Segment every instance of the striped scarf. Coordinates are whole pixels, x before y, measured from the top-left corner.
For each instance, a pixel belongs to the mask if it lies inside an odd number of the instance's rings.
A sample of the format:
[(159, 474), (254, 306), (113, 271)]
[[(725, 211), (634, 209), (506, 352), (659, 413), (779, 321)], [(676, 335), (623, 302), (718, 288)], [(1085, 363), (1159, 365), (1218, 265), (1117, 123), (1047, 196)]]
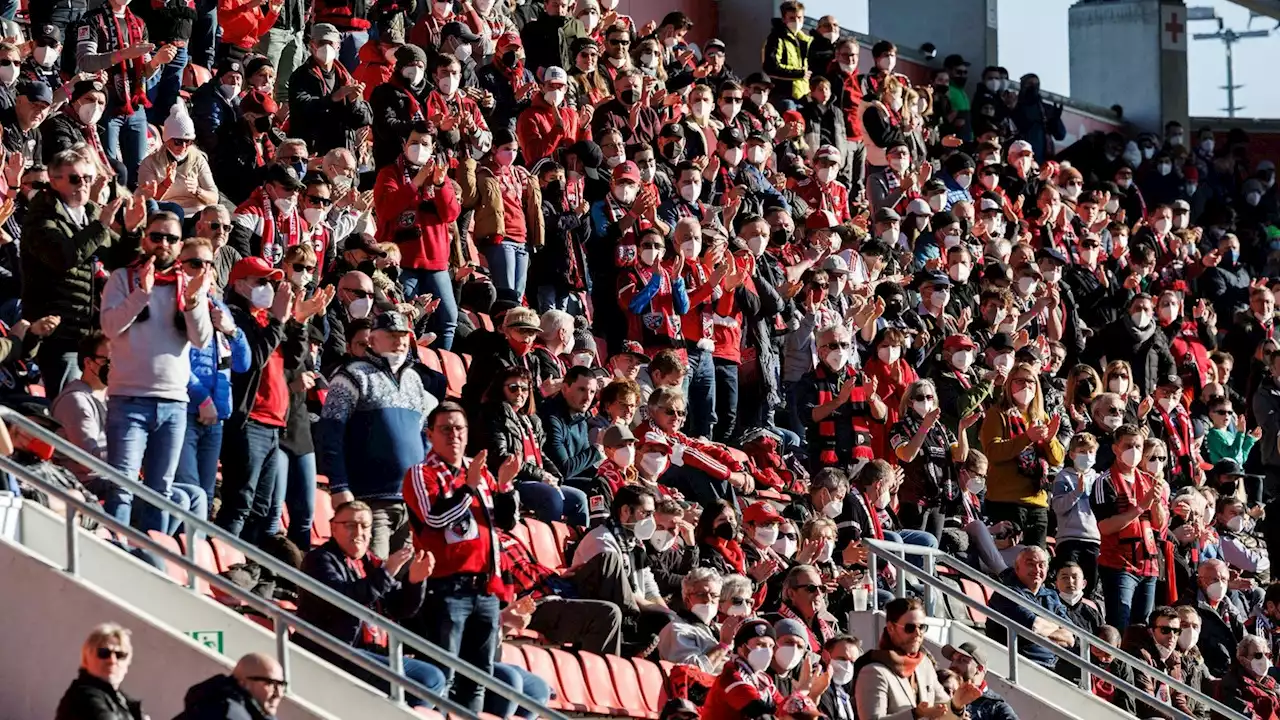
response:
[[(115, 95), (124, 105), (124, 115), (132, 115), (136, 108), (147, 108), (151, 106), (146, 94), (145, 55), (113, 66), (109, 70), (109, 83)], [(146, 29), (142, 21), (126, 8), (123, 18), (116, 18), (108, 6), (95, 17), (101, 37), (107, 38), (108, 47), (98, 48), (98, 52), (109, 51), (119, 51), (146, 42)], [(122, 29), (121, 20), (125, 23)]]

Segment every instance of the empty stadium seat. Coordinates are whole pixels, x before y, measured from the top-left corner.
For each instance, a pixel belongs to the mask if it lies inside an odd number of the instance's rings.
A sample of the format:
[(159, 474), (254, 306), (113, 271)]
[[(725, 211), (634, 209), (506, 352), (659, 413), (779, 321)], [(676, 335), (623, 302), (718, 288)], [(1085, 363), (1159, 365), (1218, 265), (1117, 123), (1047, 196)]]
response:
[(648, 660), (632, 657), (631, 662), (637, 674), (641, 691), (647, 707), (651, 712), (657, 713), (661, 711), (665, 680), (662, 671), (658, 665)]
[[(182, 550), (175, 538), (152, 529), (148, 534), (152, 540), (165, 549), (177, 555), (182, 557)], [(188, 574), (185, 568), (167, 558), (161, 558), (165, 560), (166, 572), (170, 578), (179, 583), (185, 585), (188, 580)]]
[[(989, 599), (984, 591), (983, 587), (974, 581), (966, 578), (960, 577), (959, 583), (966, 596), (984, 606), (989, 603)], [(975, 625), (984, 625), (987, 618), (984, 614), (970, 606), (968, 612), (970, 618)]]
[(416, 345), (419, 360), (422, 364), (430, 368), (439, 372), (443, 372), (443, 366), (439, 356), (435, 350), (422, 345)]
[(634, 717), (642, 717), (653, 720), (658, 717), (660, 709), (650, 707), (644, 696), (636, 668), (629, 660), (615, 655), (605, 655), (604, 659), (609, 668), (619, 703), (628, 710), (628, 714)]
[(494, 323), (490, 315), (472, 310), (466, 310), (465, 313), (472, 322), (474, 328), (478, 330), (494, 331), (495, 328)]
[[(219, 572), (213, 550), (209, 543), (204, 540), (199, 540), (195, 547), (195, 559), (198, 566), (215, 574)], [(213, 596), (213, 592), (210, 584), (205, 578), (197, 576), (196, 583), (196, 590), (203, 595)], [(189, 536), (184, 533), (178, 537), (180, 547), (185, 553), (188, 549)]]
[(312, 521), (311, 535), (314, 544), (322, 544), (330, 539), (332, 533), (331, 522), (334, 512), (331, 495), (327, 488), (317, 488), (315, 495), (315, 508)]
[(445, 716), (436, 710), (432, 708), (424, 706), (421, 706), (414, 708), (414, 712), (420, 715), (430, 718), (433, 720), (446, 720)]
[(608, 665), (603, 656), (581, 650), (577, 655), (592, 699), (598, 705), (605, 707), (610, 715), (632, 715), (632, 711), (619, 700)]
[(528, 670), (525, 658), (519, 647), (515, 645), (504, 642), (501, 646), (501, 658), (500, 662), (522, 668)]
[(595, 702), (590, 693), (581, 663), (577, 657), (571, 653), (557, 648), (550, 648), (546, 651), (551, 655), (565, 700), (585, 709), (581, 711), (597, 714), (609, 714), (609, 709)]
[(224, 573), (234, 565), (240, 564), (244, 563), (246, 559), (243, 553), (220, 539), (215, 537), (210, 540), (211, 547), (213, 551), (219, 572)]
[(575, 712), (587, 712), (586, 706), (580, 707), (567, 701), (565, 694), (561, 687), (555, 664), (547, 648), (531, 645), (523, 645), (520, 649), (524, 655), (528, 671), (537, 675), (548, 683), (553, 691), (554, 696), (549, 702), (549, 707), (553, 709)]
[(526, 518), (524, 523), (528, 530), (530, 537), (531, 549), (538, 562), (558, 572), (564, 569), (564, 558), (553, 531), (549, 525), (533, 518)]
[(511, 534), (516, 538), (522, 542), (524, 546), (532, 552), (533, 545), (529, 529), (523, 521), (517, 521), (515, 527), (511, 530)]
[(467, 372), (465, 363), (459, 355), (447, 350), (439, 350), (438, 353), (441, 360), (442, 370), (446, 377), (447, 381), (446, 395), (451, 398), (460, 398), (463, 387), (466, 383)]

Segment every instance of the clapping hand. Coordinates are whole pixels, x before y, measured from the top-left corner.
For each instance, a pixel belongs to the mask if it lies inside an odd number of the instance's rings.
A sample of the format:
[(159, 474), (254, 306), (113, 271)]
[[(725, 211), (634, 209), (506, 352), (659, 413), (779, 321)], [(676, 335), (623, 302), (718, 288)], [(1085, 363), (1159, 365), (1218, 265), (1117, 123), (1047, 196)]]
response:
[(432, 553), (422, 550), (417, 550), (413, 556), (413, 560), (409, 567), (409, 572), (408, 579), (410, 584), (418, 584), (423, 582), (431, 576), (435, 566), (435, 559)]
[(290, 284), (282, 282), (276, 287), (270, 313), (276, 320), (283, 323), (290, 317), (290, 312), (292, 308), (294, 296), (292, 287)]
[(146, 294), (150, 294), (154, 288), (155, 272), (154, 256), (148, 256), (138, 274), (139, 288)]
[(504, 492), (509, 491), (516, 476), (520, 470), (521, 460), (519, 456), (514, 454), (507, 457), (500, 466), (498, 472), (498, 492)]
[(211, 283), (213, 273), (210, 267), (206, 265), (200, 269), (194, 277), (187, 284), (184, 293), (184, 300), (187, 308), (192, 308), (205, 296)]
[(481, 450), (472, 460), (467, 469), (465, 481), (467, 485), (474, 490), (478, 490), (485, 482), (484, 477), (486, 461), (487, 461), (487, 450)]

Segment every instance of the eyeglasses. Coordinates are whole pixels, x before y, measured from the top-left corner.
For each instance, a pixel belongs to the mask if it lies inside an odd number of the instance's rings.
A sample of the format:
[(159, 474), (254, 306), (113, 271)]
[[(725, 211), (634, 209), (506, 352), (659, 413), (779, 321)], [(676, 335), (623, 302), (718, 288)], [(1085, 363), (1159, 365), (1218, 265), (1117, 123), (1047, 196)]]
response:
[(248, 280), (255, 286), (259, 287), (269, 285), (274, 285), (273, 281), (266, 277), (258, 277), (250, 279), (246, 278)]
[(785, 533), (779, 532), (779, 538), (782, 538), (796, 540), (798, 539), (798, 533), (794, 532), (790, 533)]
[(309, 202), (323, 207), (327, 207), (333, 205), (333, 199), (312, 195), (307, 195), (306, 198)]
[(853, 346), (850, 342), (844, 341), (839, 341), (835, 342), (827, 343), (826, 347), (834, 349), (849, 349)]
[(8, 67), (13, 66), (18, 64), (15, 60), (7, 59), (0, 59), (0, 67)]
[(1181, 634), (1182, 630), (1181, 628), (1175, 628), (1165, 625), (1167, 626), (1155, 626), (1155, 631), (1165, 635), (1172, 635), (1177, 636)]
[(739, 597), (737, 598), (733, 598), (730, 602), (731, 605), (736, 606), (750, 606), (752, 601), (748, 598)]
[(73, 173), (69, 173), (64, 176), (68, 183), (77, 187), (81, 185), (91, 184), (95, 181), (96, 177), (94, 174), (89, 174), (81, 175)]
[(101, 647), (96, 650), (96, 657), (102, 660), (106, 660), (114, 657), (119, 660), (127, 660), (131, 654), (128, 651), (114, 648)]
[(331, 524), (357, 529), (366, 530), (370, 530), (372, 526), (372, 523), (361, 522), (353, 520), (347, 521), (335, 522)]
[(823, 585), (809, 584), (795, 586), (795, 589), (805, 591), (812, 594), (825, 594), (826, 589)]
[(1117, 373), (1119, 374), (1112, 375), (1113, 379), (1128, 380), (1130, 375), (1124, 374)]
[(931, 401), (935, 400), (935, 395), (918, 395), (914, 397), (913, 396), (913, 400), (922, 402), (927, 401)]
[(657, 244), (647, 243), (640, 246), (642, 250), (648, 249), (662, 250), (663, 246)]
[(824, 289), (824, 290), (829, 288), (829, 283), (810, 282), (811, 287), (818, 289)]
[(198, 258), (190, 258), (180, 261), (182, 265), (190, 269), (198, 271), (213, 264), (211, 261), (196, 257)]
[(182, 240), (180, 236), (168, 233), (156, 232), (148, 232), (148, 238), (151, 242), (161, 244), (176, 244)]
[(301, 263), (292, 263), (291, 266), (294, 272), (298, 273), (305, 272), (312, 272), (316, 269), (316, 265), (308, 265)]
[(663, 408), (663, 412), (668, 416), (682, 418), (687, 416), (687, 411), (673, 408)]
[(1259, 660), (1265, 658), (1270, 659), (1272, 656), (1272, 654), (1268, 652), (1256, 652), (1251, 655), (1252, 659)]
[(1153, 455), (1149, 460), (1157, 462), (1163, 463), (1168, 461), (1168, 455)]
[(287, 681), (263, 676), (251, 676), (246, 678), (251, 681), (264, 683), (273, 688), (277, 688), (283, 691), (287, 689), (288, 685)]
[(900, 624), (900, 626), (906, 634), (921, 634), (925, 632), (926, 626), (923, 624), (910, 623)]
[(512, 383), (507, 385), (506, 386), (506, 390), (513, 393), (524, 392), (526, 393), (530, 391), (529, 385), (520, 383)]
[(370, 298), (374, 295), (372, 292), (359, 289), (351, 289), (348, 291), (351, 295), (357, 299), (363, 299)]
[(722, 98), (726, 102), (734, 104), (740, 104), (743, 102), (743, 98), (739, 96), (726, 96)]
[(210, 230), (215, 231), (230, 230), (231, 224), (218, 221), (211, 221), (207, 223)]

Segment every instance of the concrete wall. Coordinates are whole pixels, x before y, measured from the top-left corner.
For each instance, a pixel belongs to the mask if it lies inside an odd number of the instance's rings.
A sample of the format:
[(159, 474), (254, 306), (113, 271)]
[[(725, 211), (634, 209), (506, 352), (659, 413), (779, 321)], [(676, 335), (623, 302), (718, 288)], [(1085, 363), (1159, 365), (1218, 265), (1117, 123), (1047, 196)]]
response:
[[(0, 613), (0, 635), (4, 638), (0, 661), (0, 716), (12, 720), (42, 720), (53, 717), (60, 698), (78, 672), (80, 647), (91, 628), (102, 622), (114, 621), (131, 629), (134, 658), (123, 689), (130, 696), (142, 699), (144, 712), (155, 718), (170, 718), (181, 712), (183, 696), (190, 685), (210, 676), (228, 673), (233, 663), (183, 637), (158, 626), (151, 617), (50, 566), (18, 546), (0, 540), (0, 586), (4, 587), (4, 612)], [(279, 710), (279, 720), (320, 720), (334, 717), (308, 707), (289, 697)]]
[(871, 35), (891, 40), (901, 48), (915, 50), (925, 43), (932, 43), (937, 47), (939, 64), (949, 54), (960, 54), (974, 66), (971, 70), (971, 83), (979, 82), (982, 68), (987, 65), (997, 65), (996, 0), (869, 0), (869, 30)]
[[(82, 531), (81, 535), (80, 572), (86, 583), (123, 606), (136, 608), (136, 615), (180, 635), (198, 631), (222, 631), (223, 651), (229, 663), (251, 651), (275, 655), (275, 635), (212, 599), (196, 595), (114, 547)], [(383, 693), (355, 679), (296, 646), (290, 649), (290, 692), (337, 717), (349, 718), (401, 720), (412, 716), (407, 709), (392, 704)], [(61, 518), (34, 504), (23, 503), (19, 540), (26, 549), (58, 567), (65, 567), (65, 526)], [(75, 619), (75, 634), (82, 634), (91, 626), (110, 617), (101, 613), (78, 612), (63, 614), (50, 613), (43, 622)], [(189, 675), (180, 683), (183, 689), (210, 673)], [(13, 584), (0, 572), (0, 587), (10, 588)], [(71, 645), (62, 644), (60, 652), (79, 647), (82, 637)], [(41, 598), (44, 593), (33, 595), (33, 606), (39, 607)], [(61, 571), (45, 568), (45, 574), (61, 576)], [(152, 717), (171, 717), (176, 711), (167, 715), (152, 711)]]

